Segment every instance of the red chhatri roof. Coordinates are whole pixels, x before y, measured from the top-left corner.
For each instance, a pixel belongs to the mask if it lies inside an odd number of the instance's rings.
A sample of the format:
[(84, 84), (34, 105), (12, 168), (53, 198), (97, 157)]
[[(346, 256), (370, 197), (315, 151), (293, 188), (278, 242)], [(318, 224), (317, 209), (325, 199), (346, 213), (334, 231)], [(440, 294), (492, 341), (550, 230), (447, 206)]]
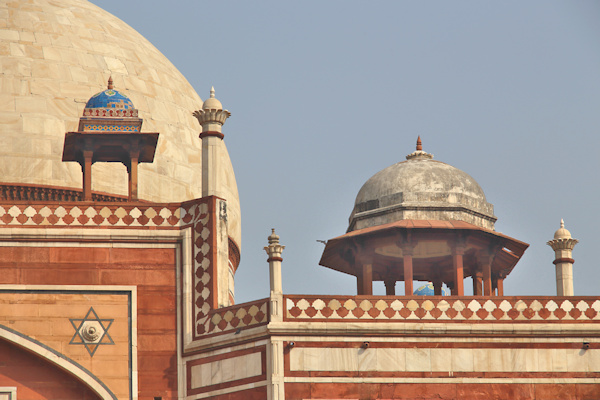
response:
[(528, 244), (501, 233), (462, 221), (454, 220), (445, 221), (437, 220), (417, 220), (407, 219), (390, 223), (362, 229), (349, 232), (341, 236), (328, 240), (319, 263), (320, 265), (353, 275), (357, 274), (352, 256), (358, 248), (373, 248), (379, 243), (392, 242), (412, 231), (412, 235), (414, 242), (425, 241), (435, 238), (451, 238), (456, 234), (457, 240), (460, 236), (464, 238), (468, 237), (472, 247), (487, 251), (484, 249), (496, 248), (493, 269), (497, 272), (509, 273), (514, 267), (530, 244)]
[(498, 232), (474, 225), (463, 221), (453, 220), (448, 221), (434, 220), (417, 220), (408, 219), (362, 229), (349, 232), (345, 234), (329, 240), (331, 241), (335, 241), (343, 239), (384, 232), (388, 230), (392, 230), (400, 228), (405, 229), (449, 229), (462, 230), (479, 231), (503, 238), (519, 244), (526, 248), (530, 245), (528, 244)]

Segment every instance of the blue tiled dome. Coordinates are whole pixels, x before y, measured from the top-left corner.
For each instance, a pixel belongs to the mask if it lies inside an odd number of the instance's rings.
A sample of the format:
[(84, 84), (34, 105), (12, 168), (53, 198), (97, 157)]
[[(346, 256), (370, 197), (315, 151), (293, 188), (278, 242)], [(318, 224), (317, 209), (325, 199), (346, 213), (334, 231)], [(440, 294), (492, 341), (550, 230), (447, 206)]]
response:
[(91, 97), (86, 104), (85, 108), (99, 108), (122, 109), (126, 110), (135, 108), (131, 100), (125, 95), (113, 89), (108, 89), (98, 93)]
[[(416, 289), (413, 293), (414, 295), (425, 296), (433, 296), (434, 294), (434, 289), (433, 284), (430, 282)], [(442, 295), (445, 296), (450, 296), (450, 292), (446, 287), (442, 287)]]

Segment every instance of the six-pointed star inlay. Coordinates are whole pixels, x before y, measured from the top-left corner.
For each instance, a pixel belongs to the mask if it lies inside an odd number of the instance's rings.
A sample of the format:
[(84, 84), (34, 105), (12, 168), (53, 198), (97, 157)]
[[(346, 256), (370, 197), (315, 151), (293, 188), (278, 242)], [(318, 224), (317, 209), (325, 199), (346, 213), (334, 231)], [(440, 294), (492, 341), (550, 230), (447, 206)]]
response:
[(114, 320), (115, 319), (100, 319), (92, 307), (91, 307), (83, 319), (69, 319), (76, 332), (71, 339), (70, 344), (80, 345), (84, 345), (92, 357), (100, 345), (114, 345), (114, 342), (108, 332), (108, 331)]

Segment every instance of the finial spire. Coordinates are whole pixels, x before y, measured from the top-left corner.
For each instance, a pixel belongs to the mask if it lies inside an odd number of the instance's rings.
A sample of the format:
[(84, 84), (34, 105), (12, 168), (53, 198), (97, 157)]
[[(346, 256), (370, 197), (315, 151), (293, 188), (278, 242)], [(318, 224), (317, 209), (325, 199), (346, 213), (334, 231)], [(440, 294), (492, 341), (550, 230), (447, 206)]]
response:
[(275, 233), (275, 229), (273, 227), (272, 230), (272, 234), (268, 237), (268, 241), (270, 245), (273, 244), (279, 244), (279, 236)]
[(211, 86), (210, 93), (210, 97), (204, 101), (201, 109), (194, 112), (193, 114), (198, 120), (202, 128), (201, 138), (206, 136), (208, 134), (223, 139), (222, 126), (227, 118), (231, 116), (231, 113), (227, 110), (223, 109), (221, 102), (215, 97), (215, 91), (214, 86)]
[(107, 88), (110, 90), (113, 89), (113, 83), (112, 76), (109, 76)]
[(560, 226), (560, 228), (564, 228), (564, 221), (561, 217)]
[[(272, 233), (268, 238), (269, 245), (263, 248), (268, 255), (268, 259), (270, 274), (270, 281), (271, 295), (283, 293), (282, 292), (281, 271), (282, 253), (286, 246), (281, 245), (279, 241), (279, 236), (275, 233), (275, 229), (272, 229)], [(282, 314), (282, 310), (276, 312), (279, 313), (279, 319)]]
[(433, 155), (426, 152), (422, 150), (422, 142), (419, 134), (416, 145), (416, 151), (406, 156), (407, 161), (408, 160), (425, 160), (432, 159)]

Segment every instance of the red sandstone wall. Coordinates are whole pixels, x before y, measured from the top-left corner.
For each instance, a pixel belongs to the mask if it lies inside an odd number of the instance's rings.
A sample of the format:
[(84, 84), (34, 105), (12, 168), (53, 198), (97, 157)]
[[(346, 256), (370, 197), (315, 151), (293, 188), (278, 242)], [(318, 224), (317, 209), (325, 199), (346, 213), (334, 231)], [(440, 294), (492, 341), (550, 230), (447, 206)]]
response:
[(210, 397), (211, 400), (267, 400), (267, 392), (266, 387), (261, 387), (259, 388), (251, 389)]
[(588, 384), (446, 384), (379, 384), (299, 383), (285, 383), (285, 400), (320, 399), (340, 399), (381, 400), (385, 399), (426, 400), (566, 400), (600, 400), (600, 385)]
[(69, 374), (45, 360), (0, 339), (0, 386), (17, 387), (17, 399), (22, 400), (60, 399), (65, 400), (95, 400), (100, 399), (88, 387)]
[[(146, 400), (161, 396), (164, 400), (177, 398), (176, 311), (176, 286), (175, 249), (74, 248), (60, 248), (0, 247), (0, 284), (67, 285), (134, 285), (138, 287), (138, 348), (139, 400)], [(26, 386), (32, 384), (24, 374), (21, 384)], [(42, 398), (55, 399), (60, 397), (30, 397), (35, 399)], [(18, 399), (24, 399), (18, 392)]]

